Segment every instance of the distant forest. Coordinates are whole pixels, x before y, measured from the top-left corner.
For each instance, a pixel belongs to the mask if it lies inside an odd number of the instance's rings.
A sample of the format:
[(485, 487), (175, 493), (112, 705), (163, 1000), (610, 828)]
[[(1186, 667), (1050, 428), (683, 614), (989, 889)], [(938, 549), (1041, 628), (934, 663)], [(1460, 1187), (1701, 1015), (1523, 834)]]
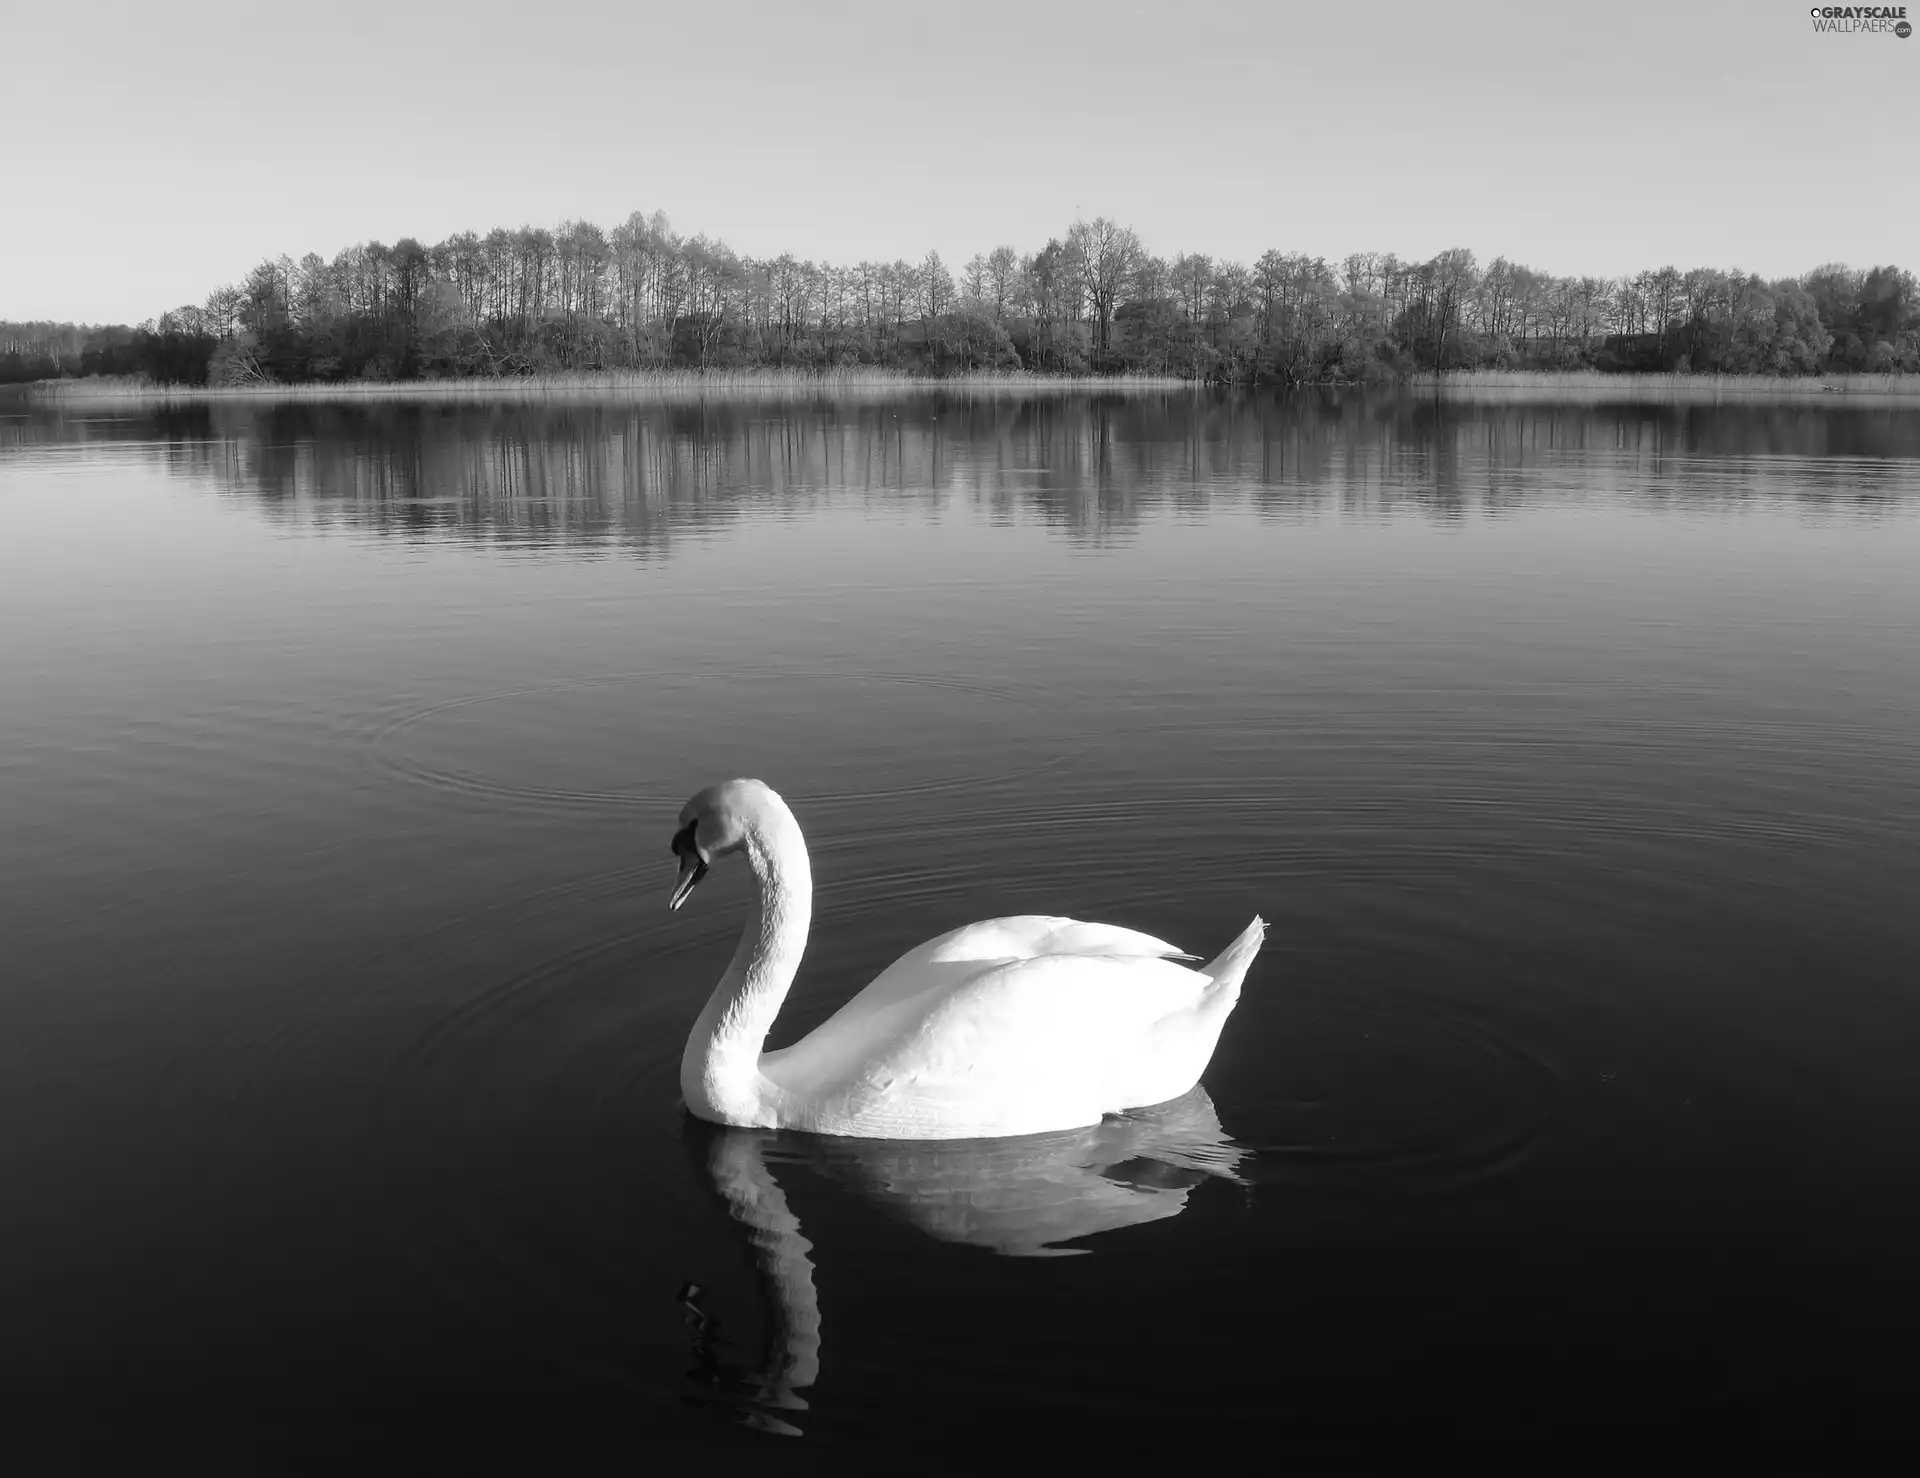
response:
[(1390, 380), (1410, 372), (1478, 368), (1803, 374), (1920, 370), (1920, 294), (1910, 271), (1833, 265), (1774, 281), (1737, 270), (1659, 268), (1616, 279), (1554, 276), (1499, 258), (1483, 267), (1463, 248), (1421, 262), (1363, 252), (1336, 262), (1272, 249), (1250, 265), (1196, 254), (1154, 256), (1131, 229), (1104, 218), (1079, 222), (1031, 255), (1002, 245), (952, 270), (933, 252), (920, 263), (863, 261), (852, 265), (741, 257), (720, 241), (675, 233), (664, 215), (635, 215), (609, 232), (588, 222), (455, 235), (432, 247), (411, 239), (262, 262), (243, 281), (134, 327), (0, 322), (0, 382), (110, 373), (192, 385), (499, 376), (608, 369), (881, 366), (936, 376), (990, 368), (1097, 374), (1144, 372), (1218, 381), (1341, 382)]

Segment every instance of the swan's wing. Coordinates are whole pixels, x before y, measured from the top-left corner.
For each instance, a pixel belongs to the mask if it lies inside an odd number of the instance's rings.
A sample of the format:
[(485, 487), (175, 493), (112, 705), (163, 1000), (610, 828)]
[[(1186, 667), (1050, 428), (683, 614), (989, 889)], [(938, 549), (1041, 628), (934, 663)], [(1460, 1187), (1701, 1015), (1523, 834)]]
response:
[(1064, 1124), (1096, 1122), (1103, 1113), (1122, 1108), (1120, 1087), (1155, 1026), (1171, 1014), (1193, 1010), (1211, 978), (1167, 960), (1137, 956), (1042, 955), (993, 967), (931, 1007), (887, 1056), (903, 1102), (932, 1126), (969, 1125), (973, 1134), (1016, 1134)]
[(974, 1076), (990, 1067), (998, 1075), (1018, 1075), (1029, 1069), (1062, 1068), (1069, 1058), (1099, 1058), (1101, 1045), (1132, 1046), (1169, 1014), (1194, 1008), (1212, 978), (1169, 960), (1141, 956), (1064, 954), (1009, 961), (992, 966), (926, 1009), (912, 1039), (921, 1055), (915, 1069), (924, 1081)]
[(989, 959), (1027, 959), (1050, 955), (1069, 955), (1196, 959), (1163, 940), (1119, 926), (1052, 916), (1010, 916), (967, 925), (920, 946), (930, 960)]
[(821, 1101), (823, 1128), (832, 1119), (859, 1120), (865, 1133), (898, 1138), (947, 1138), (1018, 1134), (1098, 1120), (1103, 1112), (1125, 1106), (1115, 1098), (1156, 1023), (1195, 1006), (1211, 978), (1155, 956), (1055, 954), (1015, 960), (926, 962), (921, 992), (853, 1012), (854, 1002), (795, 1046), (763, 1059), (763, 1070), (779, 1085)]
[(949, 986), (980, 971), (959, 972), (932, 968), (968, 964), (982, 966), (1052, 956), (1085, 956), (1196, 960), (1169, 943), (1132, 929), (1053, 916), (1011, 916), (972, 923), (916, 946), (897, 959), (841, 1009), (859, 1014), (923, 994), (934, 985)]
[[(1137, 931), (1055, 916), (1010, 916), (967, 925), (910, 949), (798, 1043), (763, 1057), (763, 1070), (776, 1082), (795, 1091), (820, 1092), (832, 1083), (852, 1081), (866, 1062), (888, 1053), (919, 1022), (946, 1003), (961, 998), (976, 982), (1014, 965), (1094, 962), (1091, 978), (1107, 980), (1109, 996), (1120, 978), (1111, 968), (1130, 961), (1165, 968), (1160, 990), (1140, 997), (1149, 1021), (1191, 1004), (1209, 978), (1172, 963), (1173, 958), (1193, 959), (1166, 942)], [(1024, 987), (1052, 977), (1043, 971), (1018, 977)], [(1100, 1013), (1112, 1010), (1113, 1000), (1086, 1008)]]

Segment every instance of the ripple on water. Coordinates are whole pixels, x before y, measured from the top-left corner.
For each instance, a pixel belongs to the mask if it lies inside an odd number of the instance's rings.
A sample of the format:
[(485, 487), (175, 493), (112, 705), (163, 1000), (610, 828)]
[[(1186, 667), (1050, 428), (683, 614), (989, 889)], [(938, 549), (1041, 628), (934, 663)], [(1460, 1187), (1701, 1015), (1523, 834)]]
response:
[[(421, 1274), (446, 1297), (571, 1368), (624, 1382), (634, 1377), (611, 1333), (622, 1319), (605, 1301), (624, 1292), (639, 1310), (659, 1304), (658, 1271), (633, 1266), (631, 1249), (660, 1241), (662, 1227), (711, 1225), (710, 1189), (675, 1156), (631, 1153), (631, 1145), (677, 1139), (677, 1064), (685, 1033), (738, 919), (717, 917), (665, 936), (653, 920), (606, 931), (474, 985), (431, 1015), (382, 1068), (367, 1131), (407, 1186), (391, 1208)], [(1258, 1071), (1210, 1074), (1224, 1125), (1250, 1153), (1241, 1174), (1258, 1185), (1295, 1191), (1295, 1214), (1337, 1216), (1357, 1202), (1413, 1196), (1466, 1197), (1524, 1169), (1540, 1155), (1567, 1083), (1549, 1057), (1464, 1003), (1396, 989), (1321, 992), (1285, 1008), (1301, 1018)], [(458, 953), (475, 962), (537, 910), (577, 907), (581, 893), (624, 888), (625, 869), (467, 923)], [(1263, 990), (1297, 973), (1284, 948), (1270, 953)], [(858, 932), (868, 911), (850, 908), (832, 927)]]
[[(365, 1135), (396, 1171), (396, 1193), (389, 1208), (399, 1242), (429, 1287), (510, 1339), (577, 1373), (628, 1385), (634, 1380), (629, 1342), (633, 1321), (650, 1319), (660, 1301), (657, 1267), (636, 1264), (636, 1252), (702, 1223), (704, 1194), (674, 1156), (645, 1151), (677, 1137), (679, 1051), (698, 1002), (664, 982), (679, 957), (695, 952), (721, 958), (730, 921), (718, 920), (663, 936), (664, 920), (650, 913), (642, 920), (602, 927), (586, 938), (504, 971), (485, 972), (489, 938), (469, 935), (459, 945), (471, 984), (457, 999), (434, 1008), (386, 1060), (371, 1098)], [(528, 913), (506, 911), (493, 931), (498, 944)], [(576, 911), (580, 900), (555, 894), (544, 906)]]
[[(647, 760), (683, 724), (713, 736), (712, 773), (763, 768), (725, 745), (779, 705), (794, 755), (818, 757), (805, 774), (773, 776), (812, 820), (817, 854), (859, 849), (863, 858), (823, 869), (818, 924), (844, 941), (889, 928), (993, 877), (1002, 839), (1066, 872), (1093, 870), (1116, 918), (1148, 903), (1178, 913), (1196, 886), (1177, 858), (1113, 856), (1115, 840), (1149, 829), (1202, 846), (1207, 826), (1258, 825), (1263, 845), (1236, 849), (1235, 887), (1256, 893), (1279, 881), (1375, 878), (1412, 858), (1482, 861), (1472, 830), (1407, 830), (1404, 791), (1338, 795), (1252, 747), (1281, 741), (1301, 753), (1340, 739), (1314, 730), (1243, 732), (1231, 740), (1258, 763), (1172, 778), (1163, 790), (1112, 786), (1113, 735), (1088, 735), (1042, 699), (1018, 690), (887, 673), (740, 667), (727, 684), (660, 671), (474, 692), (357, 721), (352, 738), (377, 779), (462, 803), (568, 817), (595, 811), (673, 810), (686, 795), (687, 776), (654, 777)], [(657, 1151), (678, 1138), (677, 1060), (702, 994), (722, 966), (737, 910), (689, 919), (617, 912), (613, 904), (660, 877), (650, 860), (578, 878), (446, 922), (365, 964), (369, 973), (437, 982), (374, 1072), (366, 1139), (396, 1170), (389, 1215), (421, 1277), (447, 1299), (548, 1360), (596, 1379), (653, 1386), (674, 1367), (638, 1357), (636, 1339), (682, 1339), (662, 1292), (663, 1241), (714, 1234), (712, 1191), (682, 1156)], [(1367, 1199), (1472, 1196), (1536, 1161), (1566, 1085), (1548, 1058), (1466, 1003), (1362, 986), (1315, 999), (1260, 1072), (1210, 1074), (1227, 1132), (1253, 1140), (1241, 1173), (1261, 1187), (1284, 1187), (1298, 1217), (1334, 1216)], [(294, 1035), (257, 1045), (260, 1094), (304, 1044)], [(1291, 969), (1278, 939), (1256, 985), (1268, 989)], [(1517, 866), (1528, 844), (1545, 856), (1554, 839), (1516, 840), (1509, 828), (1505, 856)], [(1490, 786), (1463, 790), (1462, 805), (1499, 799)], [(780, 685), (790, 681), (811, 700), (787, 705)], [(1597, 791), (1579, 809), (1600, 818), (1607, 798)], [(823, 987), (836, 1002), (857, 980)], [(1031, 739), (1009, 747), (1010, 726)]]
[(1286, 1133), (1257, 1142), (1254, 1177), (1261, 1183), (1312, 1190), (1307, 1202), (1327, 1211), (1351, 1200), (1465, 1198), (1523, 1170), (1542, 1155), (1569, 1084), (1550, 1057), (1463, 1004), (1396, 990), (1343, 1000), (1317, 999), (1312, 1019), (1288, 1036), (1271, 1073), (1282, 1091), (1261, 1105), (1256, 1117)]
[[(677, 808), (693, 782), (683, 773), (655, 776), (654, 756), (683, 754), (688, 734), (698, 735), (712, 776), (768, 769), (771, 731), (782, 754), (805, 758), (773, 779), (786, 793), (832, 804), (895, 803), (971, 790), (992, 791), (1068, 765), (1088, 745), (1042, 699), (1019, 689), (916, 674), (797, 666), (734, 666), (725, 672), (658, 670), (481, 691), (353, 719), (344, 736), (377, 777), (474, 801), (546, 811)], [(1030, 737), (1017, 748), (1004, 744), (1010, 730)]]

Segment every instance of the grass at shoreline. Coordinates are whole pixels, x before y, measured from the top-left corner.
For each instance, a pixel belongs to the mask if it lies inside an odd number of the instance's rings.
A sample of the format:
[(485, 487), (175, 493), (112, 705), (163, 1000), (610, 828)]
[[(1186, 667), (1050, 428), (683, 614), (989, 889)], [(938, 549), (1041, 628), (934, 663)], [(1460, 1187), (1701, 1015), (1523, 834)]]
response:
[(1795, 377), (1756, 375), (1606, 373), (1594, 370), (1546, 371), (1478, 370), (1415, 374), (1404, 383), (1411, 389), (1459, 398), (1691, 402), (1877, 402), (1920, 401), (1920, 374), (1837, 374)]
[(180, 404), (396, 401), (495, 403), (586, 400), (696, 400), (708, 398), (776, 398), (940, 391), (970, 393), (1161, 391), (1193, 389), (1193, 381), (1166, 376), (1081, 376), (988, 372), (936, 378), (881, 368), (861, 367), (837, 370), (617, 371), (491, 378), (254, 385), (219, 387), (156, 384), (124, 376), (36, 382), (28, 392), (32, 400), (69, 405), (100, 403)]
[[(32, 383), (18, 388), (32, 402), (65, 406), (394, 402), (497, 404), (598, 401), (624, 402), (818, 398), (939, 392), (966, 395), (1198, 391), (1212, 387), (1180, 377), (1137, 374), (1112, 376), (985, 372), (937, 378), (865, 366), (822, 371), (784, 369), (616, 371), (491, 378), (252, 385), (220, 387), (156, 384), (138, 378), (102, 376)], [(1453, 400), (1676, 403), (1899, 404), (1920, 401), (1920, 374), (1842, 374), (1800, 377), (1698, 374), (1616, 374), (1590, 370), (1550, 371), (1477, 370), (1413, 374), (1391, 388)]]

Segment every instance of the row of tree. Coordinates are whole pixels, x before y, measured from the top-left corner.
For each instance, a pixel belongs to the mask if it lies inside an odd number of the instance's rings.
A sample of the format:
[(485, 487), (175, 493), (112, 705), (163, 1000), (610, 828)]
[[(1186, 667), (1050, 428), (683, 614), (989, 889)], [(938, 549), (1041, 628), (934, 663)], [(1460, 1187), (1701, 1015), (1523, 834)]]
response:
[(955, 274), (940, 258), (841, 265), (782, 257), (755, 261), (703, 236), (681, 237), (663, 215), (636, 214), (609, 232), (587, 222), (456, 235), (430, 248), (412, 239), (262, 262), (244, 280), (133, 328), (0, 323), (0, 380), (112, 372), (183, 383), (486, 376), (615, 368), (888, 365), (936, 375), (992, 367), (1075, 373), (1148, 372), (1217, 380), (1368, 381), (1421, 370), (1485, 367), (1769, 373), (1920, 370), (1920, 296), (1913, 274), (1896, 267), (1823, 266), (1799, 278), (1770, 280), (1736, 270), (1662, 268), (1616, 279), (1557, 277), (1499, 258), (1483, 267), (1463, 248), (1421, 262), (1363, 252), (1338, 261), (1270, 250), (1252, 264), (1147, 251), (1134, 231), (1105, 218), (1080, 222), (1030, 255), (1005, 246), (975, 256)]

